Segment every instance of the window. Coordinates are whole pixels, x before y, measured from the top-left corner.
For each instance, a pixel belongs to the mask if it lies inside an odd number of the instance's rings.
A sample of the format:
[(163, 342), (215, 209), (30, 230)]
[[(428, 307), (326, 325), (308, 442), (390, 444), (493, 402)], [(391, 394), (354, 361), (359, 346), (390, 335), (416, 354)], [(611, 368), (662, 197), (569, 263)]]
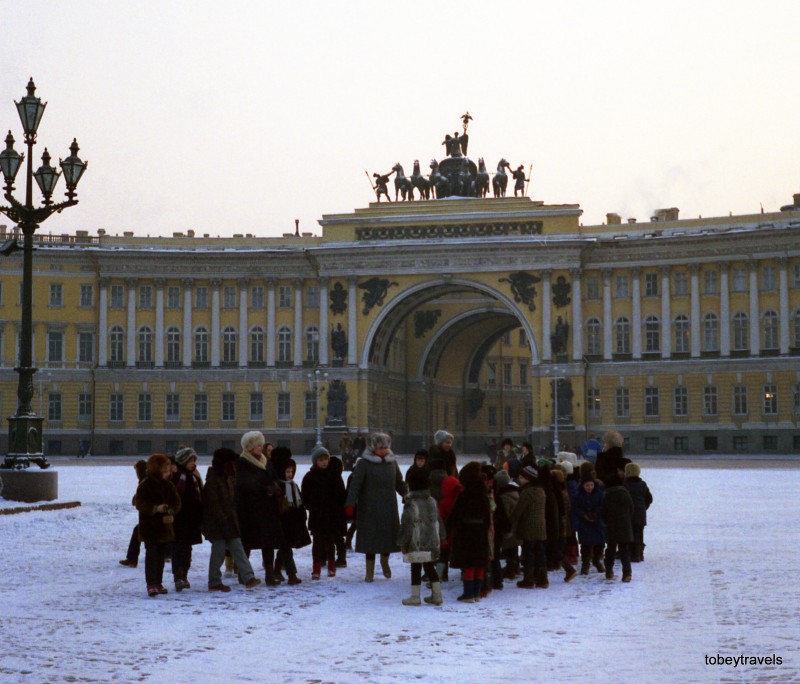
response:
[(600, 299), (600, 287), (599, 278), (592, 276), (586, 278), (586, 282), (585, 291), (587, 300), (596, 300)]
[(763, 414), (766, 416), (774, 416), (778, 415), (778, 404), (777, 387), (773, 384), (768, 384), (763, 386)]
[(209, 360), (209, 343), (208, 332), (205, 327), (199, 327), (194, 334), (194, 362), (207, 363)]
[(305, 392), (304, 405), (304, 417), (306, 421), (316, 421), (317, 413), (317, 409), (316, 392)]
[(78, 397), (78, 421), (81, 422), (90, 421), (93, 414), (93, 401), (92, 394), (88, 393), (80, 393)]
[(645, 320), (645, 352), (658, 352), (660, 349), (660, 323), (658, 318), (653, 315), (648, 315)]
[(703, 270), (703, 294), (710, 295), (718, 294), (718, 274), (716, 270)]
[(617, 275), (615, 279), (615, 297), (619, 299), (627, 299), (630, 297), (629, 290), (629, 280), (627, 275)]
[(140, 422), (150, 422), (152, 419), (152, 395), (149, 393), (139, 393), (138, 398), (137, 420)]
[(800, 415), (800, 383), (796, 383), (793, 387), (793, 413), (795, 416)]
[(709, 313), (704, 316), (703, 323), (703, 350), (709, 352), (715, 352), (719, 350), (719, 325), (717, 316), (713, 313)]
[(615, 349), (617, 354), (630, 354), (630, 323), (628, 319), (624, 317), (620, 317), (615, 324), (616, 342)]
[(281, 308), (292, 308), (292, 290), (291, 286), (281, 285), (278, 289), (278, 306)]
[(289, 421), (291, 418), (291, 409), (290, 394), (286, 392), (282, 392), (277, 394), (277, 421)]
[(685, 314), (680, 314), (675, 319), (673, 324), (674, 332), (674, 353), (688, 353), (690, 350), (690, 323), (688, 318)]
[(124, 308), (124, 289), (122, 285), (112, 285), (110, 288), (110, 308)]
[(264, 332), (261, 327), (255, 327), (250, 331), (249, 360), (252, 363), (263, 363), (265, 359)]
[(201, 309), (208, 309), (208, 288), (204, 286), (199, 286), (195, 288), (195, 304), (196, 308)]
[(717, 386), (706, 386), (703, 389), (703, 416), (718, 416), (718, 401)]
[(587, 408), (589, 417), (596, 418), (601, 418), (601, 403), (600, 390), (597, 388), (589, 388), (587, 391)]
[(629, 389), (624, 387), (615, 388), (615, 417), (619, 418), (624, 417), (629, 417), (630, 413), (629, 398)]
[(749, 447), (749, 443), (748, 436), (744, 435), (734, 435), (732, 440), (732, 444), (734, 451), (747, 451)]
[(524, 329), (520, 328), (519, 331), (519, 341), (518, 343), (520, 347), (526, 347), (527, 345), (527, 339), (526, 334)]
[(222, 362), (226, 364), (235, 364), (237, 360), (237, 344), (238, 336), (236, 330), (232, 327), (228, 326), (223, 329), (222, 338)]
[(90, 284), (80, 284), (80, 307), (93, 307), (93, 286)]
[(121, 393), (111, 393), (109, 397), (109, 421), (116, 422), (120, 422), (124, 420), (124, 395)]
[(733, 349), (739, 351), (749, 349), (749, 319), (746, 313), (742, 312), (736, 312), (733, 317)]
[(778, 338), (779, 333), (778, 328), (778, 314), (772, 310), (767, 310), (763, 316), (763, 349), (777, 349), (779, 345)]
[(251, 308), (258, 309), (264, 308), (265, 297), (264, 290), (264, 286), (255, 286), (251, 288), (250, 295), (250, 304)]
[(48, 395), (48, 421), (53, 422), (62, 420), (62, 398), (60, 393), (56, 392), (50, 392)]
[(792, 273), (792, 288), (800, 288), (800, 263), (793, 264)]
[(762, 441), (763, 449), (766, 451), (772, 451), (777, 450), (778, 446), (778, 440), (776, 435), (764, 435)]
[(137, 442), (137, 454), (144, 455), (152, 453), (152, 440), (146, 440), (139, 439)]
[(176, 286), (169, 286), (167, 289), (167, 309), (177, 309), (181, 308), (181, 294), (180, 287)]
[(206, 393), (196, 393), (194, 396), (194, 405), (193, 420), (196, 422), (208, 422), (208, 397)]
[(775, 291), (777, 287), (776, 267), (771, 265), (769, 266), (764, 266), (762, 270), (762, 290), (767, 291)]
[(257, 422), (263, 422), (264, 416), (264, 406), (263, 393), (259, 392), (250, 393), (249, 405), (250, 417), (250, 421)]
[(743, 385), (735, 385), (733, 388), (733, 414), (739, 416), (748, 415), (747, 391), (747, 387)]
[(659, 293), (659, 274), (657, 273), (648, 272), (644, 274), (644, 295), (647, 297), (656, 297)]
[(319, 287), (315, 285), (312, 285), (307, 287), (306, 294), (306, 306), (309, 308), (319, 308), (320, 304)]
[(646, 451), (658, 451), (660, 447), (660, 437), (645, 437), (644, 444)]
[(508, 346), (512, 345), (511, 344), (511, 336), (510, 331), (506, 331), (502, 336), (502, 341), (503, 345)]
[(497, 428), (497, 406), (489, 406), (487, 412), (488, 426), (492, 428)]
[(166, 330), (166, 362), (171, 365), (178, 365), (181, 361), (181, 336), (180, 331), (177, 327), (171, 326)]
[(732, 276), (732, 291), (738, 293), (743, 293), (748, 291), (748, 274), (745, 268), (734, 268)]
[(704, 450), (709, 451), (714, 451), (718, 449), (718, 438), (715, 436), (703, 436), (703, 442)]
[(56, 283), (51, 283), (49, 287), (49, 306), (54, 307), (59, 307), (63, 306), (63, 285)]
[(645, 417), (658, 417), (659, 413), (659, 389), (656, 387), (646, 387), (644, 397), (644, 413)]
[(688, 451), (688, 436), (675, 436), (674, 439), (674, 451)]
[(232, 286), (223, 286), (223, 301), (222, 306), (226, 309), (233, 309), (237, 308), (237, 294), (236, 287)]
[(673, 288), (675, 296), (685, 296), (689, 294), (689, 281), (687, 271), (679, 271), (674, 273), (673, 278)]
[(512, 384), (512, 363), (506, 360), (503, 364), (503, 385), (508, 386)]
[(91, 363), (94, 359), (94, 333), (90, 332), (78, 332), (78, 363)]
[(170, 421), (180, 421), (180, 395), (177, 393), (167, 393), (165, 397), (165, 420)]
[(305, 337), (306, 360), (311, 363), (316, 363), (319, 358), (320, 335), (317, 326), (311, 326), (306, 330)]
[(677, 417), (688, 417), (689, 413), (688, 404), (688, 388), (684, 386), (678, 386), (674, 388), (673, 397), (673, 414)]
[(137, 360), (139, 363), (148, 364), (153, 361), (153, 334), (151, 328), (144, 326), (138, 330), (138, 351)]
[(800, 311), (796, 311), (793, 315), (792, 319), (792, 323), (793, 345), (796, 349), (800, 347)]
[(519, 384), (525, 387), (528, 383), (528, 363), (519, 363)]
[(601, 328), (600, 321), (596, 318), (590, 318), (586, 324), (586, 351), (587, 355), (598, 355), (602, 353), (601, 336)]
[(487, 361), (487, 384), (491, 386), (496, 386), (496, 362)]
[(139, 308), (144, 309), (148, 309), (153, 307), (152, 287), (148, 285), (144, 285), (139, 288)]
[(235, 394), (231, 392), (222, 393), (221, 402), (221, 413), (223, 421), (235, 421), (236, 417), (235, 404)]
[(278, 361), (286, 363), (292, 361), (292, 336), (291, 329), (285, 325), (278, 329)]
[(504, 409), (504, 427), (507, 429), (513, 427), (513, 407), (505, 404)]
[(64, 336), (62, 332), (58, 331), (50, 331), (48, 334), (48, 362), (51, 364), (61, 364), (64, 360), (63, 338)]
[(118, 326), (111, 327), (109, 334), (109, 361), (118, 364), (124, 362), (124, 332), (122, 328)]

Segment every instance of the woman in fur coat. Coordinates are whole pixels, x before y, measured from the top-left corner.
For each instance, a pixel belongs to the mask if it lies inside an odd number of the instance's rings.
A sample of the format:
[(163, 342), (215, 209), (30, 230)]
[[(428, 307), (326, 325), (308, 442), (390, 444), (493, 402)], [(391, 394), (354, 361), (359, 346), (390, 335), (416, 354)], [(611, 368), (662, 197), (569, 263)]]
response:
[(328, 577), (336, 577), (336, 542), (342, 536), (345, 522), (344, 510), (345, 496), (345, 488), (341, 475), (342, 470), (331, 465), (332, 459), (327, 449), (321, 445), (315, 447), (311, 453), (312, 467), (303, 479), (301, 490), (303, 501), (309, 513), (309, 528), (312, 538), (312, 579), (316, 580), (320, 579), (322, 566), (326, 564)]
[(192, 560), (192, 545), (202, 544), (202, 530), (203, 510), (202, 494), (203, 482), (197, 468), (197, 455), (191, 447), (181, 447), (175, 454), (176, 470), (171, 478), (181, 498), (181, 510), (176, 516), (174, 525), (175, 531), (175, 540), (172, 557), (172, 568), (176, 592), (190, 588), (188, 574)]

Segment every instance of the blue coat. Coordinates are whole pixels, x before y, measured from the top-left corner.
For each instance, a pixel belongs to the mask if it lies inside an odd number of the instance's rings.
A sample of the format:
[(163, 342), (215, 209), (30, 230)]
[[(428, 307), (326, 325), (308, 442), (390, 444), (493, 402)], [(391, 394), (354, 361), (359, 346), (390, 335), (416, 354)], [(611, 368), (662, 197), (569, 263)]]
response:
[(600, 514), (600, 508), (604, 491), (602, 487), (597, 485), (590, 495), (581, 486), (571, 503), (571, 519), (572, 529), (577, 531), (580, 544), (601, 545), (605, 543), (606, 528)]

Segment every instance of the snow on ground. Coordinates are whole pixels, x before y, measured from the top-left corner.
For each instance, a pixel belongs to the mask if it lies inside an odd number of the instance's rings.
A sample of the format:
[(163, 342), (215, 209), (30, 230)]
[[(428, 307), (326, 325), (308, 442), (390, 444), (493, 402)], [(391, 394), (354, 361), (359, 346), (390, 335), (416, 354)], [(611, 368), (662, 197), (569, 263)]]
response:
[[(137, 570), (120, 567), (136, 514), (130, 503), (137, 482), (130, 462), (100, 467), (74, 462), (58, 464), (60, 501), (81, 500), (82, 508), (0, 515), (3, 588), (0, 604), (0, 679), (5, 684), (24, 682), (414, 682), (605, 681), (616, 682), (800, 682), (800, 603), (795, 576), (800, 545), (800, 468), (753, 469), (646, 467), (642, 471), (655, 496), (646, 531), (646, 562), (633, 565), (633, 583), (608, 582), (596, 572), (564, 584), (561, 573), (551, 573), (548, 590), (520, 590), (510, 583), (478, 604), (457, 604), (460, 582), (446, 583), (444, 606), (403, 607), (399, 601), (408, 594), (410, 568), (393, 555), (394, 578), (365, 585), (363, 556), (353, 554), (335, 579), (310, 580), (310, 548), (296, 552), (303, 585), (248, 591), (237, 585), (226, 595), (206, 593), (209, 544), (195, 548), (191, 590), (150, 599), (145, 593), (143, 553)], [(783, 665), (706, 665), (706, 656), (773, 656), (781, 657)], [(309, 466), (300, 466), (299, 480)]]

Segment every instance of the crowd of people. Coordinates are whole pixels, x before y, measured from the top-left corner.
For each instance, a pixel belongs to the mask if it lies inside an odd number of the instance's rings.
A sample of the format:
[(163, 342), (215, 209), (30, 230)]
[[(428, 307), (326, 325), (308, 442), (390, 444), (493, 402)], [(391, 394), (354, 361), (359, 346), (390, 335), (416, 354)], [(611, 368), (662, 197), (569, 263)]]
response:
[[(404, 476), (391, 449), (391, 436), (378, 431), (366, 436), (345, 485), (342, 459), (333, 457), (323, 445), (313, 448), (310, 468), (299, 486), (294, 479), (298, 468), (288, 447), (274, 447), (256, 430), (241, 437), (241, 453), (224, 448), (215, 451), (204, 483), (197, 469), (197, 454), (189, 447), (182, 447), (171, 457), (160, 453), (136, 464), (139, 485), (133, 500), (140, 516), (122, 566), (137, 567), (141, 542), (145, 548), (145, 577), (148, 595), (166, 594), (163, 575), (169, 557), (176, 591), (188, 589), (193, 547), (205, 539), (212, 544), (208, 570), (208, 591), (230, 592), (222, 577), (222, 564), (249, 590), (261, 584), (250, 559), (252, 551), (259, 550), (267, 587), (301, 584), (293, 550), (311, 545), (311, 580), (336, 576), (337, 568), (347, 567), (347, 551), (355, 533), (355, 551), (365, 556), (365, 582), (374, 582), (377, 559), (384, 578), (392, 578), (391, 555), (399, 552), (410, 566), (411, 590), (403, 605), (443, 604), (442, 583), (450, 580), (450, 570), (460, 570), (463, 589), (458, 601), (476, 603), (511, 579), (519, 589), (548, 588), (550, 572), (563, 571), (565, 583), (594, 569), (613, 581), (615, 561), (621, 560), (621, 581), (632, 581), (632, 563), (644, 561), (646, 514), (653, 498), (637, 464), (624, 457), (622, 436), (614, 430), (585, 445), (586, 460), (569, 451), (537, 456), (528, 442), (518, 448), (507, 438), (488, 462), (469, 461), (459, 469), (452, 434), (439, 429), (429, 448), (418, 451)], [(430, 595), (421, 598), (423, 582), (430, 588)], [(401, 517), (397, 497), (404, 501)]]

